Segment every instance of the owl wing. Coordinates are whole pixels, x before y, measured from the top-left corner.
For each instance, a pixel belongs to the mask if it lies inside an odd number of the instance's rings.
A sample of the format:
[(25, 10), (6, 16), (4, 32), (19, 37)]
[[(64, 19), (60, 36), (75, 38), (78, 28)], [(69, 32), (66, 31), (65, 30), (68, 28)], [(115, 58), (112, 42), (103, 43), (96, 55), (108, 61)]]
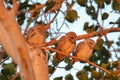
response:
[(85, 46), (85, 43), (84, 42), (80, 42), (77, 47), (76, 49), (75, 56), (79, 55), (79, 52), (83, 50)]
[(62, 36), (59, 40), (58, 42), (57, 49), (60, 50), (62, 49), (66, 41), (66, 37), (64, 36)]
[[(57, 49), (60, 51), (64, 52), (64, 45), (66, 41), (66, 40), (65, 36), (62, 36), (59, 40), (58, 42)], [(57, 54), (56, 53), (56, 58), (59, 60), (61, 60), (65, 57), (63, 55)]]

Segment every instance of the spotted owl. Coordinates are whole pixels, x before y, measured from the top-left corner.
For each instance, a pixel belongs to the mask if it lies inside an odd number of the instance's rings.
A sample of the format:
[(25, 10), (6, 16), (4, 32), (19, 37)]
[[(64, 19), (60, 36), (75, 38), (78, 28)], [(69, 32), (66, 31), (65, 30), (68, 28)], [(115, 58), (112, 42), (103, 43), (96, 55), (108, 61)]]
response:
[[(90, 39), (86, 39), (86, 40), (79, 43), (76, 49), (74, 56), (83, 60), (84, 61), (88, 60), (91, 56), (94, 48), (95, 47), (95, 43), (94, 40)], [(79, 60), (74, 60), (74, 62), (78, 61)]]
[[(75, 32), (68, 32), (66, 35), (61, 37), (58, 42), (57, 49), (58, 50), (62, 52), (64, 54), (68, 55), (72, 52), (73, 52), (74, 49), (76, 45), (76, 40), (77, 36)], [(64, 59), (64, 56), (59, 54), (56, 54), (57, 59), (60, 60)]]

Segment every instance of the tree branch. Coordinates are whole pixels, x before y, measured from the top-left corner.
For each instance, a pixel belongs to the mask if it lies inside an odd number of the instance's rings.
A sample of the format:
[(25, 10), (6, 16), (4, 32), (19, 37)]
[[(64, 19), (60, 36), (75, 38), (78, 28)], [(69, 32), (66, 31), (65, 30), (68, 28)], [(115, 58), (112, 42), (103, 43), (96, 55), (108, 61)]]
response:
[(89, 38), (99, 36), (103, 36), (107, 34), (107, 33), (116, 32), (120, 32), (120, 27), (116, 28), (109, 28), (104, 30), (100, 33), (98, 32), (94, 32), (87, 34), (81, 35), (77, 37), (77, 40)]
[(19, 5), (16, 0), (12, 0), (13, 2), (13, 7), (11, 11), (14, 17), (15, 17), (19, 8)]
[[(98, 68), (109, 74), (111, 74), (111, 72), (106, 69), (99, 66), (94, 63), (89, 61), (90, 60), (85, 61), (79, 58), (74, 56), (70, 56), (69, 54), (69, 56), (63, 53), (62, 52), (52, 48), (46, 48), (46, 49), (56, 52), (61, 55), (62, 55), (73, 58), (74, 59), (80, 60), (81, 61), (86, 62), (91, 65), (96, 67), (97, 68)], [(44, 47), (43, 46), (43, 48), (44, 48)]]
[(0, 0), (0, 19), (7, 18), (7, 14), (6, 16), (5, 14), (7, 11), (4, 6), (3, 0)]

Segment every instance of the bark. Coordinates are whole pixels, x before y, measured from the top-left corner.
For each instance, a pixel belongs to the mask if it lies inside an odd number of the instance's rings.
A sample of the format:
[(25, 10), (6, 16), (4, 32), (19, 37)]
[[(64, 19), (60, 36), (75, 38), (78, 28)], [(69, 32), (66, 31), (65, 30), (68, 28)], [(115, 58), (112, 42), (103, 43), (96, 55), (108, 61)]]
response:
[(47, 63), (44, 58), (45, 56), (42, 54), (40, 54), (41, 52), (38, 54), (37, 52), (38, 50), (34, 52), (34, 51), (33, 49), (34, 54), (30, 59), (30, 54), (32, 54), (32, 53), (28, 48), (26, 44), (26, 42), (23, 36), (22, 37), (21, 29), (20, 31), (19, 26), (17, 22), (16, 21), (16, 14), (18, 6), (16, 2), (16, 0), (13, 0), (13, 5), (14, 5), (13, 9), (9, 10), (5, 9), (3, 2), (3, 0), (0, 0), (0, 40), (2, 44), (7, 52), (20, 67), (21, 72), (22, 76), (22, 80), (48, 80), (48, 74)]

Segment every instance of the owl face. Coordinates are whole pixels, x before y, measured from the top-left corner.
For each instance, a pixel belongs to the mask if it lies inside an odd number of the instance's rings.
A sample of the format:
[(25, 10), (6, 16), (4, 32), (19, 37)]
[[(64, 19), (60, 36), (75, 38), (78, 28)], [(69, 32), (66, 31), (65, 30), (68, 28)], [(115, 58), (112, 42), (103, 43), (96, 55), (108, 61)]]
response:
[(71, 42), (75, 42), (77, 37), (76, 33), (74, 32), (68, 32), (66, 35), (66, 36)]
[(90, 39), (85, 40), (85, 44), (86, 42), (91, 50), (92, 49), (95, 47), (95, 43), (94, 40)]
[(35, 26), (36, 27), (34, 27), (29, 30), (27, 39), (29, 43), (33, 45), (33, 44), (36, 45), (40, 45), (44, 43), (45, 43), (45, 35), (44, 31), (43, 33), (41, 29)]

